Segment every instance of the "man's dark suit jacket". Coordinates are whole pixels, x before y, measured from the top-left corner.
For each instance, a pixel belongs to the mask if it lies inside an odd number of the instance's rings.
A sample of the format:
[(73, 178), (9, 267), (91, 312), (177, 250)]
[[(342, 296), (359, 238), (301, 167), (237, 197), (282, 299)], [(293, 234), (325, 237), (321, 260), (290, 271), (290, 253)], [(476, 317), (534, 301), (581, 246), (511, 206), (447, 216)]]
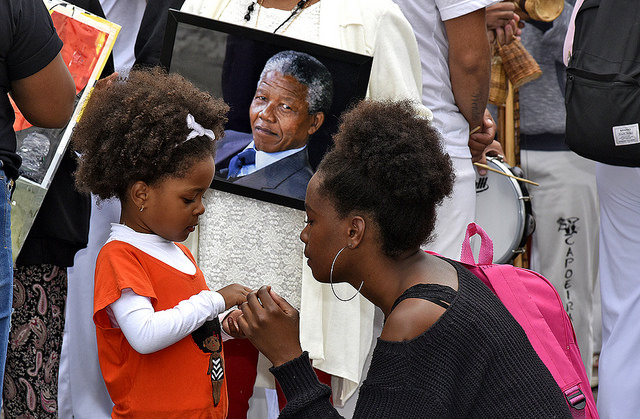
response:
[[(230, 180), (236, 184), (302, 200), (305, 198), (307, 185), (314, 171), (310, 165), (307, 154), (307, 148), (273, 163), (248, 175), (236, 178)], [(216, 176), (226, 178), (228, 171), (229, 160), (243, 150), (252, 140), (252, 135), (231, 130), (227, 130), (224, 137), (217, 143), (217, 150), (215, 162), (216, 166)]]

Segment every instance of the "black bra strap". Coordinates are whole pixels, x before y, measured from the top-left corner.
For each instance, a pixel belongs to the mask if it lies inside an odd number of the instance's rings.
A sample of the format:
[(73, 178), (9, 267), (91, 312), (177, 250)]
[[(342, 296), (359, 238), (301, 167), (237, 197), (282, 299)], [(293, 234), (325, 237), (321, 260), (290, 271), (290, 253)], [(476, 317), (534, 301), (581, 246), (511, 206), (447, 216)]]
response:
[(411, 287), (404, 292), (395, 302), (392, 307), (391, 311), (402, 301), (408, 298), (418, 298), (430, 301), (446, 309), (447, 309), (455, 297), (456, 291), (450, 287), (437, 284), (428, 283), (430, 284), (418, 284)]

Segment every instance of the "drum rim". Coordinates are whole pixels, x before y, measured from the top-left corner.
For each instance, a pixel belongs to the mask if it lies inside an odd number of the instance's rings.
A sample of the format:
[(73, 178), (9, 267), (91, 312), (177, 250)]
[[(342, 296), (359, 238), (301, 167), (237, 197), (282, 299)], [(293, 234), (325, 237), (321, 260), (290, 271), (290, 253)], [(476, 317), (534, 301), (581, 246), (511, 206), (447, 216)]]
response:
[[(513, 238), (507, 251), (499, 256), (494, 253), (494, 263), (508, 263), (516, 257), (515, 251), (522, 248), (526, 242), (527, 238), (525, 232), (527, 221), (527, 215), (525, 199), (530, 197), (527, 188), (515, 179), (505, 176), (506, 179), (510, 182), (513, 189), (516, 193), (518, 203), (517, 207), (518, 211), (517, 222), (517, 237)], [(500, 170), (504, 173), (513, 174), (512, 167), (507, 164), (498, 158), (487, 156), (487, 161), (488, 165), (494, 165), (496, 169)], [(498, 177), (503, 175), (496, 174)]]

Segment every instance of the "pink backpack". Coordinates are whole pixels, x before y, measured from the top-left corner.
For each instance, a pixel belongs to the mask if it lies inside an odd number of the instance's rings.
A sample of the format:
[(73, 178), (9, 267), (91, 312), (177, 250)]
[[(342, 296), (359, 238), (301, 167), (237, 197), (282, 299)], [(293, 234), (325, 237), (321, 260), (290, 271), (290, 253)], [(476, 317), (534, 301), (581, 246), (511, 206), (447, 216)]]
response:
[[(599, 418), (591, 389), (576, 341), (574, 329), (555, 287), (543, 276), (530, 270), (506, 264), (493, 264), (493, 243), (484, 230), (474, 223), (468, 225), (461, 253), (461, 263), (488, 286), (494, 292), (525, 331), (533, 347), (551, 373), (561, 389), (574, 418)], [(474, 259), (470, 244), (470, 237), (479, 233), (481, 240), (481, 245), (477, 265)]]

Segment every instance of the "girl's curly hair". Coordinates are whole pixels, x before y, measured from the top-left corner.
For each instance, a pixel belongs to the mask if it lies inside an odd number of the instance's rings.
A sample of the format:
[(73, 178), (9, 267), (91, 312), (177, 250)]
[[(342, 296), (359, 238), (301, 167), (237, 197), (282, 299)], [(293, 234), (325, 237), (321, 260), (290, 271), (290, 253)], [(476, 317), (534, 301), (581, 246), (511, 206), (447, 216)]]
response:
[(126, 201), (128, 188), (138, 181), (154, 184), (166, 177), (180, 177), (196, 162), (215, 154), (215, 143), (207, 136), (196, 137), (184, 142), (191, 130), (187, 126), (187, 115), (191, 114), (200, 125), (213, 131), (217, 139), (223, 137), (228, 107), (224, 102), (199, 89), (178, 74), (169, 74), (159, 68), (141, 70), (132, 70), (126, 78), (119, 78), (109, 85), (97, 87), (91, 96), (72, 135), (71, 145), (79, 154), (79, 165), (75, 175), (78, 189), (94, 193), (101, 199), (118, 198)]
[(319, 178), (319, 192), (329, 198), (340, 217), (360, 212), (367, 214), (377, 224), (384, 253), (390, 257), (395, 257), (428, 241), (435, 226), (437, 206), (452, 192), (454, 173), (451, 161), (443, 149), (441, 137), (428, 120), (417, 116), (413, 103), (409, 101), (374, 101), (364, 100), (344, 114), (338, 132), (334, 138), (334, 148), (325, 155), (317, 170)]

